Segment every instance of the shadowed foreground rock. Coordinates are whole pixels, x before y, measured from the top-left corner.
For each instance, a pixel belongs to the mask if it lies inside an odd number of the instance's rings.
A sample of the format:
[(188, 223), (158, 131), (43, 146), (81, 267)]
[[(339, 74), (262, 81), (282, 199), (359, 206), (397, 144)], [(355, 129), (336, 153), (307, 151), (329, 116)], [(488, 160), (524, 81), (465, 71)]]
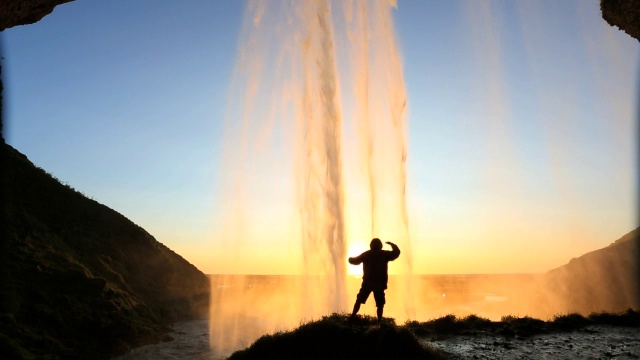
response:
[(316, 321), (305, 324), (292, 331), (263, 336), (248, 348), (234, 353), (228, 360), (269, 359), (347, 359), (351, 360), (400, 359), (406, 360), (417, 359), (425, 360), (446, 358), (445, 354), (430, 347), (423, 345), (406, 327), (399, 327), (394, 324), (392, 319), (385, 319), (381, 326), (376, 325), (376, 320), (371, 317), (358, 316), (355, 323), (350, 324), (346, 315), (334, 314)]
[(1, 215), (2, 243), (0, 250), (0, 353), (11, 358), (102, 358), (125, 352), (132, 346), (158, 341), (166, 332), (166, 325), (171, 321), (207, 317), (209, 297), (209, 280), (203, 273), (120, 214), (84, 196), (35, 166), (23, 155), (8, 145), (2, 144), (0, 151), (2, 203)]

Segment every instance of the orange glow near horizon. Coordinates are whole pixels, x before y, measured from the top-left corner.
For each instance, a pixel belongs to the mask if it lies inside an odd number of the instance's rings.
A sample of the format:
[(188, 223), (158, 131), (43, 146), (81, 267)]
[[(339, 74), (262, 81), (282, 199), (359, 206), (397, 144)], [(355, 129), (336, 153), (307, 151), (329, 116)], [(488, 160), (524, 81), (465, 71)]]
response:
[[(413, 274), (457, 274), (522, 273), (541, 273), (566, 264), (573, 258), (604, 247), (625, 234), (610, 234), (603, 230), (599, 232), (587, 232), (579, 228), (571, 228), (561, 224), (545, 224), (532, 228), (525, 224), (505, 223), (499, 221), (501, 213), (494, 213), (495, 219), (485, 222), (463, 219), (464, 227), (444, 221), (410, 223), (411, 252), (413, 257)], [(301, 244), (296, 241), (297, 227), (293, 210), (283, 206), (279, 211), (270, 214), (266, 211), (258, 211), (256, 215), (246, 214), (245, 221), (260, 219), (260, 226), (245, 227), (239, 226), (235, 228), (235, 242), (220, 243), (221, 235), (191, 234), (192, 241), (173, 241), (169, 238), (157, 238), (162, 243), (175, 242), (171, 248), (206, 274), (275, 274), (300, 275), (305, 273)], [(354, 266), (347, 263), (347, 257), (356, 256), (367, 250), (370, 240), (360, 223), (347, 222), (347, 243), (344, 260), (348, 276), (361, 274), (361, 266)], [(390, 274), (403, 274), (401, 260), (408, 255), (409, 250), (401, 246), (401, 258), (389, 264)], [(396, 240), (392, 236), (379, 236), (383, 242)], [(420, 216), (420, 209), (414, 212)], [(211, 244), (204, 248), (203, 243)], [(360, 232), (352, 231), (360, 228)]]

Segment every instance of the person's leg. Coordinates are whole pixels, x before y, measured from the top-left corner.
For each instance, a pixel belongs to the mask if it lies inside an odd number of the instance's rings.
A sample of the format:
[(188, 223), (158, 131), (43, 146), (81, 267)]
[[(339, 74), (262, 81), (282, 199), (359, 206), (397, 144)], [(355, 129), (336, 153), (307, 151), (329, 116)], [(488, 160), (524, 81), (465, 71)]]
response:
[(377, 290), (379, 291), (374, 291), (374, 298), (376, 303), (378, 323), (380, 323), (382, 319), (384, 306), (386, 302), (384, 291), (385, 290)]
[(367, 303), (366, 302), (368, 297), (371, 291), (370, 289), (367, 289), (363, 287), (362, 286), (358, 293), (356, 299), (350, 319), (353, 320), (358, 312), (360, 308), (361, 304)]
[(352, 319), (356, 317), (355, 316), (358, 312), (360, 308), (360, 302), (356, 299), (351, 316)]

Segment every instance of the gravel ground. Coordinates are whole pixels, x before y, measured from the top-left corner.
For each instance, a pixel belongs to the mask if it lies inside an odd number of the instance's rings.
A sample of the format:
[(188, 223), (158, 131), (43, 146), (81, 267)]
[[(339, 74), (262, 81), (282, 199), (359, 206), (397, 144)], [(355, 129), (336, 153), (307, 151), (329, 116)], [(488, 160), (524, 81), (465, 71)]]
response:
[(600, 325), (586, 327), (578, 331), (538, 335), (529, 337), (507, 337), (485, 334), (469, 335), (459, 335), (448, 338), (429, 338), (421, 339), (424, 343), (449, 353), (451, 359), (516, 359), (520, 360), (529, 359), (546, 359), (550, 360), (563, 359), (640, 359), (640, 328), (615, 327)]
[[(600, 325), (595, 325), (571, 332), (546, 334), (527, 337), (508, 337), (491, 334), (458, 335), (446, 337), (421, 338), (424, 343), (447, 352), (453, 360), (466, 359), (545, 359), (549, 360), (572, 359), (640, 359), (640, 328), (616, 327)], [(216, 360), (225, 358), (213, 353), (209, 348), (209, 337), (208, 320), (175, 323), (173, 332), (169, 334), (173, 340), (134, 349), (126, 355), (114, 358), (113, 360), (156, 359), (160, 360), (171, 359)]]

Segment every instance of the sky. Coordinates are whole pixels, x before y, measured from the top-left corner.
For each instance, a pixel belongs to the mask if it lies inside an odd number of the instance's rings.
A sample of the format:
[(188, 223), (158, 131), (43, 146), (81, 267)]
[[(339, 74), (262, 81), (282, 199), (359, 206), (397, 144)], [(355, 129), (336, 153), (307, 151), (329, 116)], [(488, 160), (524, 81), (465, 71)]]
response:
[[(598, 1), (399, 1), (393, 15), (407, 92), (407, 198), (413, 267), (416, 273), (518, 273), (543, 272), (568, 262), (571, 258), (606, 246), (636, 227), (636, 143), (639, 42), (601, 19)], [(298, 273), (301, 265), (300, 246), (291, 234), (264, 220), (248, 225), (257, 236), (229, 250), (224, 228), (225, 216), (231, 209), (221, 180), (229, 170), (225, 161), (225, 123), (229, 104), (237, 101), (230, 91), (237, 59), (245, 1), (78, 0), (61, 6), (36, 24), (11, 28), (0, 33), (3, 49), (3, 79), (5, 86), (4, 139), (36, 164), (86, 195), (124, 215), (206, 273)], [(366, 247), (370, 239), (349, 239), (349, 256)], [(264, 211), (276, 214), (282, 209), (274, 197), (265, 197)]]

